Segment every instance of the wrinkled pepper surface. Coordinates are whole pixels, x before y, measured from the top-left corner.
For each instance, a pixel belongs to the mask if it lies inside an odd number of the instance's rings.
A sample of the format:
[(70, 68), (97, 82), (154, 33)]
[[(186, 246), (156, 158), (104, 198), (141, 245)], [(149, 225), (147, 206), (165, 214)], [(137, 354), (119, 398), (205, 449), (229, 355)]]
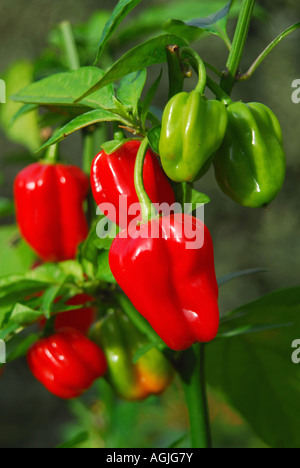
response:
[(213, 243), (207, 227), (198, 219), (189, 215), (176, 214), (171, 216), (164, 216), (140, 225), (138, 239), (130, 229), (124, 235), (120, 234), (114, 241), (110, 249), (109, 260), (111, 270), (116, 280), (135, 307), (147, 320), (162, 339), (169, 347), (175, 350), (183, 350), (188, 348), (196, 342), (207, 342), (214, 339), (218, 331), (219, 321), (218, 298), (218, 287), (215, 273), (214, 262)]
[(42, 260), (56, 262), (75, 258), (78, 245), (85, 239), (88, 233), (88, 227), (83, 208), (83, 203), (88, 194), (89, 186), (89, 181), (86, 175), (77, 167), (68, 165), (35, 163), (27, 167), (17, 175), (14, 185), (14, 195), (16, 208), (17, 222), (23, 237)]
[(71, 328), (66, 328), (51, 336), (41, 339), (30, 348), (27, 354), (27, 361), (30, 369), (36, 379), (48, 389), (52, 393), (58, 397), (64, 399), (70, 399), (78, 397), (94, 384), (92, 383), (97, 379), (105, 375), (107, 368), (107, 364), (105, 356), (100, 347), (76, 330)]
[[(108, 155), (102, 150), (94, 159), (91, 170), (91, 185), (93, 193), (97, 206), (104, 203), (111, 203), (115, 208), (115, 213), (108, 214), (108, 217), (122, 228), (125, 228), (138, 216), (134, 213), (128, 213), (124, 199), (127, 198), (127, 207), (135, 203), (140, 204), (134, 186), (134, 170), (136, 158), (141, 142), (137, 140), (133, 140), (124, 143), (124, 145), (112, 154)], [(153, 203), (165, 203), (172, 205), (175, 201), (174, 193), (170, 184), (160, 166), (156, 155), (148, 149), (145, 159), (143, 177), (144, 178), (145, 190)], [(119, 202), (123, 198), (125, 211)]]
[(253, 103), (245, 104), (241, 102), (236, 102), (228, 106), (228, 128), (222, 146), (217, 152), (214, 161), (215, 175), (218, 183), (223, 192), (238, 204), (249, 207), (260, 207), (270, 203), (278, 194), (284, 182), (286, 167), (286, 159), (283, 147), (283, 140), (282, 133), (278, 119), (268, 107), (259, 103)]
[(227, 123), (227, 116), (225, 104), (216, 100), (207, 100), (205, 96), (196, 90), (189, 93), (183, 92), (176, 95), (170, 100), (165, 109), (163, 115), (160, 141), (159, 146), (161, 161), (164, 170), (170, 179), (177, 182), (187, 182), (196, 180), (202, 176), (208, 169), (212, 161), (213, 155), (222, 143), (225, 134)]
[[(54, 326), (55, 331), (59, 331), (64, 328), (69, 327), (74, 328), (83, 334), (86, 335), (94, 322), (96, 318), (97, 314), (96, 308), (92, 306), (87, 306), (86, 304), (94, 301), (94, 298), (86, 294), (78, 294), (66, 302), (66, 306), (82, 306), (82, 308), (71, 310), (66, 311), (59, 314), (55, 317)], [(39, 326), (44, 327), (46, 323), (46, 319), (42, 319)]]
[(143, 336), (123, 313), (117, 311), (109, 315), (96, 325), (92, 332), (92, 336), (95, 341), (100, 343), (108, 361), (108, 372), (107, 376), (108, 380), (118, 395), (123, 399), (133, 401), (142, 400), (151, 395), (161, 394), (171, 382), (174, 374), (172, 366), (167, 359), (158, 349), (154, 348), (150, 350), (145, 354), (134, 364), (132, 359), (138, 350), (148, 344), (147, 339)]

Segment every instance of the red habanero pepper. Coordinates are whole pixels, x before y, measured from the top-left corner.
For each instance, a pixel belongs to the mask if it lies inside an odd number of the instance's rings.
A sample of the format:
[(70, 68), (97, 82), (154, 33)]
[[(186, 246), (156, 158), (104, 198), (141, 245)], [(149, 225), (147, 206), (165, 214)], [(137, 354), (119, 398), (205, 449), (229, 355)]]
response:
[(122, 232), (115, 239), (110, 250), (109, 259), (110, 266), (115, 279), (136, 308), (147, 320), (166, 344), (173, 350), (183, 350), (188, 348), (196, 342), (208, 342), (214, 339), (217, 334), (219, 325), (218, 288), (215, 272), (214, 263), (213, 243), (208, 229), (201, 221), (190, 215), (177, 214), (153, 219), (139, 226), (139, 231), (133, 228)]
[(21, 233), (24, 238), (42, 260), (56, 262), (74, 258), (79, 244), (85, 239), (88, 233), (88, 227), (83, 208), (83, 203), (88, 194), (89, 186), (88, 177), (76, 166), (57, 164), (36, 163), (27, 167), (17, 175), (14, 185), (14, 192), (17, 220)]
[[(79, 309), (70, 310), (61, 313), (56, 316), (54, 323), (54, 327), (55, 331), (59, 331), (64, 328), (71, 327), (86, 335), (95, 320), (97, 315), (95, 307), (91, 306), (85, 306), (89, 302), (93, 302), (94, 298), (86, 294), (78, 294), (66, 302), (66, 305), (71, 306), (77, 306), (82, 305), (83, 307)], [(46, 319), (43, 319), (39, 322), (42, 329), (46, 323)]]
[[(136, 156), (141, 144), (138, 140), (127, 141), (120, 149), (109, 155), (102, 151), (96, 156), (92, 164), (91, 175), (91, 185), (94, 198), (98, 206), (104, 203), (110, 203), (115, 207), (116, 213), (114, 214), (109, 213), (108, 217), (122, 228), (126, 228), (137, 216), (137, 214), (128, 214), (125, 207), (125, 212), (120, 206), (121, 200), (125, 202), (125, 197), (127, 197), (127, 207), (139, 202), (134, 185), (134, 172)], [(175, 197), (171, 186), (160, 166), (156, 155), (149, 149), (146, 154), (143, 170), (143, 174), (145, 189), (152, 203), (159, 204), (166, 203), (169, 205), (175, 204)]]
[(76, 330), (71, 328), (66, 328), (51, 336), (41, 339), (30, 348), (27, 354), (27, 361), (30, 369), (36, 379), (47, 388), (46, 389), (58, 397), (64, 399), (69, 399), (76, 398), (89, 389), (95, 380), (105, 375), (107, 371), (107, 364), (105, 356), (100, 347)]

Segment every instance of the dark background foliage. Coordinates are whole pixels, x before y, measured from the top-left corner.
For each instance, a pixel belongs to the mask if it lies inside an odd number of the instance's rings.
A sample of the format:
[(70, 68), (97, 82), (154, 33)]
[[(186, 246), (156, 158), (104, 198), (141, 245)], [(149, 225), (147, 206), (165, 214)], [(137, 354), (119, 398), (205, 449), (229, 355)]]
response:
[[(299, 211), (300, 187), (299, 141), (300, 123), (299, 114), (300, 106), (293, 103), (291, 99), (293, 80), (300, 78), (299, 33), (297, 32), (282, 43), (263, 64), (249, 82), (236, 85), (233, 98), (248, 101), (261, 101), (274, 110), (282, 125), (287, 156), (287, 175), (284, 187), (279, 197), (268, 209), (254, 210), (240, 207), (224, 196), (216, 186), (212, 169), (198, 185), (199, 189), (210, 196), (212, 201), (205, 209), (206, 221), (214, 238), (217, 274), (221, 276), (233, 271), (255, 267), (268, 268), (268, 272), (249, 278), (236, 280), (221, 289), (221, 310), (225, 312), (275, 289), (298, 284), (300, 275)], [(42, 389), (30, 376), (24, 362), (13, 363), (0, 381), (0, 447), (50, 447), (61, 441), (61, 425), (73, 419), (67, 407)], [(34, 60), (46, 45), (47, 36), (52, 27), (67, 18), (73, 23), (84, 22), (98, 8), (111, 10), (116, 3), (109, 0), (66, 0), (62, 2), (58, 0), (0, 0), (0, 78), (6, 67), (19, 58)], [(300, 17), (300, 5), (298, 0), (262, 0), (257, 3), (266, 8), (268, 15), (265, 21), (253, 20), (242, 65), (244, 71), (271, 40)], [(223, 69), (226, 57), (226, 49), (218, 38), (208, 38), (197, 44), (197, 49), (203, 59), (213, 63)], [(242, 438), (241, 445), (260, 445), (259, 441), (253, 441), (237, 416), (228, 415), (225, 411), (215, 430), (219, 438), (219, 444), (226, 444), (228, 435), (222, 428), (225, 412), (230, 419), (233, 427), (237, 424), (236, 434), (240, 433)], [(12, 197), (12, 184), (19, 165), (0, 167), (5, 179), (0, 188), (1, 196)], [(79, 136), (75, 136), (63, 143), (64, 151), (69, 160), (78, 159)], [(18, 150), (18, 146), (8, 141), (0, 130), (0, 166), (5, 155)], [(168, 4), (172, 15), (172, 0), (143, 1), (131, 15), (136, 15), (150, 4)], [(167, 99), (167, 80), (165, 80), (156, 99), (158, 106)], [(214, 410), (217, 422), (219, 404), (215, 401)], [(230, 30), (233, 30), (234, 22), (230, 21)], [(177, 397), (172, 393), (175, 403)], [(158, 76), (155, 68), (153, 75)]]

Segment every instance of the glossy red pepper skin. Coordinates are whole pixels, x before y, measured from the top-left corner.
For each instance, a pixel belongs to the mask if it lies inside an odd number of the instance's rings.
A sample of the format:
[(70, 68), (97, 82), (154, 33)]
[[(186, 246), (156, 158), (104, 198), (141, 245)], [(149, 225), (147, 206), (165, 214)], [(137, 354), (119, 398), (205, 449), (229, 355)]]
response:
[[(54, 322), (54, 327), (55, 331), (59, 331), (67, 327), (71, 327), (86, 335), (94, 322), (96, 318), (97, 314), (96, 308), (92, 306), (85, 306), (89, 302), (93, 302), (94, 298), (86, 294), (78, 294), (65, 303), (69, 306), (77, 306), (82, 305), (83, 307), (79, 309), (70, 310), (57, 315)], [(41, 329), (46, 325), (46, 319), (42, 319), (40, 322)]]
[(88, 227), (83, 208), (83, 203), (88, 194), (89, 186), (88, 178), (78, 167), (59, 164), (50, 164), (36, 163), (27, 167), (17, 175), (14, 185), (14, 195), (16, 208), (17, 222), (23, 237), (42, 260), (54, 262), (67, 260), (75, 258), (78, 245), (87, 237)]
[[(218, 287), (215, 273), (214, 262), (213, 244), (209, 231), (201, 221), (189, 215), (176, 214), (168, 217), (162, 217), (140, 225), (140, 238), (132, 238), (134, 232), (126, 231), (127, 239), (122, 232), (113, 242), (109, 256), (110, 267), (115, 279), (136, 308), (147, 320), (166, 344), (173, 350), (183, 350), (188, 348), (196, 342), (207, 342), (214, 339), (218, 331), (219, 321), (218, 298)], [(184, 223), (189, 223), (199, 234), (204, 233), (204, 242), (201, 248), (186, 248), (192, 239), (185, 234)], [(149, 237), (150, 227), (153, 233), (159, 231), (159, 238)]]
[[(94, 198), (98, 206), (103, 203), (111, 203), (116, 209), (116, 215), (108, 217), (122, 228), (127, 228), (130, 222), (136, 218), (135, 214), (127, 216), (127, 212), (124, 213), (125, 218), (119, 216), (120, 196), (127, 196), (127, 205), (128, 207), (134, 203), (139, 203), (134, 184), (134, 170), (136, 158), (141, 142), (137, 140), (133, 140), (125, 143), (120, 149), (109, 155), (102, 151), (96, 156), (92, 164), (91, 173), (91, 185)], [(168, 180), (160, 166), (157, 158), (151, 150), (148, 150), (145, 157), (143, 177), (146, 191), (152, 202), (153, 203), (167, 203), (171, 206), (175, 201), (175, 197), (171, 186)]]
[(48, 389), (52, 393), (58, 397), (64, 399), (69, 399), (76, 398), (89, 389), (95, 380), (105, 375), (107, 368), (107, 364), (105, 356), (100, 347), (76, 330), (71, 328), (67, 328), (51, 336), (41, 339), (30, 348), (27, 354), (27, 361), (30, 369), (36, 379)]

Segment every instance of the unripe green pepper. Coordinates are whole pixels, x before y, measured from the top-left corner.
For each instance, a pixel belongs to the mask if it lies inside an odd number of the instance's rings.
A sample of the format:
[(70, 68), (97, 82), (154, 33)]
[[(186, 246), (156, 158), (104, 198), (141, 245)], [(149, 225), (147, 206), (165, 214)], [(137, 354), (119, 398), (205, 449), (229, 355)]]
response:
[(174, 181), (179, 182), (187, 182), (195, 180), (201, 177), (208, 170), (213, 155), (221, 145), (226, 131), (227, 123), (227, 114), (225, 104), (216, 100), (209, 100), (201, 93), (195, 90), (190, 93), (183, 92), (176, 95), (171, 99), (164, 110), (159, 148), (160, 155), (163, 168), (168, 177)]
[(278, 194), (284, 182), (286, 167), (286, 159), (283, 147), (282, 133), (278, 119), (268, 107), (259, 103), (248, 103), (237, 102), (229, 105), (227, 110), (228, 114), (228, 128), (222, 146), (217, 152), (214, 159), (215, 177), (222, 191), (238, 204), (249, 207), (260, 207), (270, 203)]
[(148, 344), (147, 339), (135, 327), (124, 313), (117, 311), (106, 317), (101, 321), (96, 324), (92, 332), (92, 339), (102, 345), (108, 364), (108, 371), (107, 378), (112, 387), (121, 398), (132, 401), (142, 400), (151, 395), (156, 395), (162, 393), (170, 383), (174, 374), (172, 366), (164, 355), (157, 348), (152, 348), (139, 359), (137, 363), (133, 363), (133, 358), (138, 350)]

